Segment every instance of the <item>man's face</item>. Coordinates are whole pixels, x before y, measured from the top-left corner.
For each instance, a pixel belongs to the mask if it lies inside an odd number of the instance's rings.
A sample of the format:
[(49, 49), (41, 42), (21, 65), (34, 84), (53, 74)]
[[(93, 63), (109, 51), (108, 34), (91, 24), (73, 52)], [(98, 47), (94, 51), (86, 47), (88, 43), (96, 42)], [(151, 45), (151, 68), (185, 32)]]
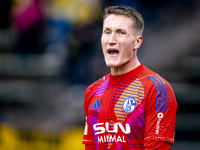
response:
[(133, 61), (134, 56), (136, 55), (135, 50), (139, 47), (135, 46), (137, 45), (137, 33), (133, 28), (133, 21), (132, 19), (122, 15), (117, 15), (111, 14), (104, 20), (103, 31), (102, 35), (101, 40), (102, 47), (105, 61), (107, 66), (112, 68), (112, 67), (116, 68)]

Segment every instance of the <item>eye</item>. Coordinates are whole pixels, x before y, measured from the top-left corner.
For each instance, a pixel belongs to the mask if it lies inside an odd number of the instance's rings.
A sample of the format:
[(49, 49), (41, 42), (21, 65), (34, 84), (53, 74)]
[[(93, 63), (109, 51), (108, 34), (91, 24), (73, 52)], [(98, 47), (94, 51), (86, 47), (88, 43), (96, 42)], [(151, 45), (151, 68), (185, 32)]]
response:
[(108, 31), (103, 32), (106, 34), (110, 34), (112, 32)]
[(126, 33), (126, 32), (120, 29), (116, 31), (118, 32), (117, 33), (121, 35), (125, 35)]

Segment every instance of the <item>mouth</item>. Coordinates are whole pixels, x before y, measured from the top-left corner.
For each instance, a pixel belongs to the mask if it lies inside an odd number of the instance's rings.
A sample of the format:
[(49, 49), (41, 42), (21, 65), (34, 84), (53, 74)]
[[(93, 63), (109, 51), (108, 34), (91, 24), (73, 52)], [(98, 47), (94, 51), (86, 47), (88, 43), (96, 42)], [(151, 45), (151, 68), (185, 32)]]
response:
[(115, 49), (111, 49), (107, 51), (109, 55), (114, 55), (119, 54), (119, 51)]

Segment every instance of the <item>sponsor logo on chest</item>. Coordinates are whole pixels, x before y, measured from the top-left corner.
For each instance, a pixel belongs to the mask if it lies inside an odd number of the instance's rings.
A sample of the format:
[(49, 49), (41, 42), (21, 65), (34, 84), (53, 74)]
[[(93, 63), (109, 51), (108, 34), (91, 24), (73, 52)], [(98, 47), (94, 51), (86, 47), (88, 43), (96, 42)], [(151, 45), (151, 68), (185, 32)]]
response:
[(126, 143), (124, 135), (123, 136), (119, 135), (120, 136), (112, 135), (106, 135), (102, 136), (99, 134), (102, 134), (106, 132), (109, 133), (118, 133), (119, 129), (125, 134), (129, 134), (131, 131), (130, 125), (128, 124), (127, 123), (124, 127), (121, 123), (114, 123), (114, 126), (112, 130), (109, 129), (109, 124), (110, 126), (109, 122), (105, 122), (107, 123), (98, 123), (93, 125), (93, 128), (95, 132), (95, 135), (98, 135), (98, 141), (99, 143), (108, 142), (122, 142)]

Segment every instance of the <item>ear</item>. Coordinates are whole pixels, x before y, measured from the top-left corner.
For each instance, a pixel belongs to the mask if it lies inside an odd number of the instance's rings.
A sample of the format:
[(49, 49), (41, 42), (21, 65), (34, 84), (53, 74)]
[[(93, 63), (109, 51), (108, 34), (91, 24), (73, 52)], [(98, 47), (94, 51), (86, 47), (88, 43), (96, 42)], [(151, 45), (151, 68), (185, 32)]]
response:
[(143, 39), (144, 38), (140, 35), (138, 36), (137, 37), (135, 43), (135, 45), (133, 49), (136, 50), (141, 46)]

